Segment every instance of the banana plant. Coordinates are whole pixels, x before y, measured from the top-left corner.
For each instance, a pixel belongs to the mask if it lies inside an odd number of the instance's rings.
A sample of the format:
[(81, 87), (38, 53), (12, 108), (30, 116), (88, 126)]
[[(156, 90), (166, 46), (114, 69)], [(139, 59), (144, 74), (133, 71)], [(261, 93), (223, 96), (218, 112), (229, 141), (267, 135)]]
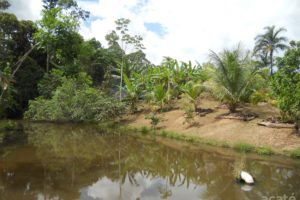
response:
[(136, 83), (132, 81), (130, 81), (126, 74), (123, 74), (124, 83), (125, 83), (126, 94), (125, 101), (127, 101), (129, 103), (130, 107), (130, 110), (133, 114), (137, 109), (137, 104), (139, 100), (141, 93), (141, 88), (139, 83)]

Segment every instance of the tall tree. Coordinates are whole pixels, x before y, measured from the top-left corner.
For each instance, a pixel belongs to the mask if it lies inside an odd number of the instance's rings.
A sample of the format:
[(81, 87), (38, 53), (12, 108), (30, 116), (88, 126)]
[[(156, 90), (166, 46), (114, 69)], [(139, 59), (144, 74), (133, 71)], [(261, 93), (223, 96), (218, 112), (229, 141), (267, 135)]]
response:
[[(0, 91), (1, 92), (0, 99), (1, 108), (0, 113), (0, 117), (20, 117), (22, 113), (27, 106), (28, 100), (37, 96), (37, 80), (41, 77), (43, 73), (39, 65), (35, 60), (36, 56), (30, 53), (34, 51), (35, 43), (33, 39), (33, 35), (36, 31), (36, 27), (32, 21), (19, 21), (15, 15), (13, 14), (0, 11), (0, 82), (1, 86)], [(0, 9), (5, 9), (9, 4), (8, 2), (0, 0)]]
[(83, 41), (82, 37), (77, 33), (79, 26), (79, 20), (87, 18), (89, 13), (85, 11), (78, 7), (76, 1), (72, 0), (44, 0), (44, 8), (42, 12), (42, 19), (38, 21), (38, 25), (39, 31), (35, 34), (35, 38), (39, 43), (40, 48), (45, 50), (47, 55), (46, 64), (46, 71), (48, 72), (50, 69), (50, 64), (53, 66), (71, 65), (75, 65), (74, 61), (77, 57), (78, 53), (80, 50), (80, 46)]
[[(129, 33), (129, 29), (128, 27), (130, 23), (130, 19), (121, 18), (115, 21), (116, 25), (116, 30), (114, 30), (109, 34), (106, 36), (106, 40), (107, 40), (111, 48), (118, 54), (120, 54), (121, 58), (121, 62), (119, 64), (119, 68), (120, 74), (119, 72), (120, 82), (120, 92), (119, 97), (121, 101), (122, 99), (123, 74), (125, 66), (129, 67), (129, 65), (134, 66), (138, 60), (137, 58), (144, 58), (141, 53), (140, 51), (146, 48), (144, 46), (142, 43), (143, 38), (139, 35), (132, 35)], [(131, 54), (131, 56), (126, 56), (127, 51), (128, 52), (136, 52), (135, 54)], [(130, 57), (134, 57), (133, 59), (129, 59)]]
[[(267, 58), (267, 56), (269, 60), (270, 70), (271, 75), (273, 75), (273, 67), (274, 65), (273, 60), (274, 52), (280, 50), (278, 49), (283, 50), (287, 48), (287, 45), (284, 43), (287, 42), (287, 38), (283, 36), (280, 36), (281, 33), (286, 31), (286, 29), (284, 28), (280, 28), (276, 30), (275, 26), (274, 25), (272, 26), (268, 26), (264, 28), (266, 30), (264, 34), (257, 35), (255, 38), (256, 43), (255, 41), (254, 53), (257, 54), (264, 55), (260, 58)], [(266, 63), (265, 61), (262, 62)]]
[(10, 7), (10, 3), (6, 0), (0, 0), (0, 10), (4, 10)]

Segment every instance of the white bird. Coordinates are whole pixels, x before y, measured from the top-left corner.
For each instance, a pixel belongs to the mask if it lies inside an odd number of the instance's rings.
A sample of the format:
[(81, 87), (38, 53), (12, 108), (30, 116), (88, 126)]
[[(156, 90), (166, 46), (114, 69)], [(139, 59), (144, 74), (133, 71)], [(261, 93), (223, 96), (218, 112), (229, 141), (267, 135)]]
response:
[(252, 176), (247, 172), (243, 171), (241, 171), (240, 176), (241, 179), (247, 184), (254, 184), (254, 180)]

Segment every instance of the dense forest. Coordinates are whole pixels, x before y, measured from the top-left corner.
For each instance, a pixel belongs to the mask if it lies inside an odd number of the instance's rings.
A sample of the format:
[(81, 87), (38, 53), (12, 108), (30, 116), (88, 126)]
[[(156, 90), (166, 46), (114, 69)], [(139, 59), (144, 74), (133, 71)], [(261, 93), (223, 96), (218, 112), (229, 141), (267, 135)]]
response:
[[(138, 102), (144, 102), (152, 105), (154, 112), (163, 112), (171, 108), (173, 101), (180, 98), (186, 98), (190, 103), (185, 109), (187, 116), (201, 107), (200, 97), (204, 94), (214, 98), (226, 104), (230, 113), (237, 113), (237, 107), (244, 103), (250, 103), (267, 102), (279, 108), (281, 116), (279, 121), (300, 123), (300, 41), (289, 41), (284, 35), (286, 29), (273, 26), (266, 26), (262, 33), (254, 37), (254, 49), (250, 51), (243, 48), (239, 44), (231, 49), (225, 49), (221, 52), (209, 51), (210, 59), (201, 63), (183, 62), (166, 56), (158, 67), (148, 61), (144, 52), (143, 38), (139, 35), (131, 35), (128, 26), (131, 20), (122, 18), (115, 21), (117, 27), (111, 33), (107, 34), (106, 39), (109, 45), (105, 47), (95, 39), (85, 40), (78, 32), (81, 21), (85, 20), (89, 17), (89, 13), (78, 6), (75, 0), (43, 0), (42, 19), (36, 22), (20, 20), (13, 14), (5, 11), (11, 5), (5, 0), (0, 0), (0, 57), (0, 82), (1, 86), (0, 113), (1, 118), (24, 118), (33, 120), (68, 121), (102, 121), (121, 116), (124, 112), (136, 113)], [(278, 57), (278, 51), (284, 52)]]

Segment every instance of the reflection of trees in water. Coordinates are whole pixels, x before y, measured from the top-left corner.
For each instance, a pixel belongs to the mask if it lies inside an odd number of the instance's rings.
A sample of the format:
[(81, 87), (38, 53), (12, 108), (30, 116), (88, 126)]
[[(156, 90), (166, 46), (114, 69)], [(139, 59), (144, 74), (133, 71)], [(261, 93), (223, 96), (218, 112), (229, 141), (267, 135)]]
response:
[[(10, 189), (19, 188), (21, 195), (31, 183), (29, 193), (32, 198), (41, 192), (48, 200), (56, 196), (62, 199), (77, 199), (81, 188), (86, 187), (105, 177), (114, 182), (120, 181), (123, 185), (127, 179), (131, 185), (138, 186), (139, 182), (136, 178), (140, 175), (151, 180), (158, 178), (165, 179), (164, 184), (159, 189), (162, 198), (167, 199), (173, 194), (172, 190), (179, 186), (189, 188), (196, 185), (204, 185), (206, 189), (203, 194), (199, 194), (200, 198), (211, 199), (254, 198), (264, 195), (285, 194), (295, 194), (295, 187), (300, 184), (300, 170), (265, 166), (257, 162), (248, 163), (249, 170), (256, 173), (252, 174), (259, 180), (259, 190), (249, 193), (242, 192), (239, 185), (235, 184), (231, 171), (233, 162), (215, 154), (202, 151), (194, 152), (187, 150), (176, 150), (161, 144), (144, 140), (129, 136), (119, 136), (115, 134), (100, 134), (91, 126), (59, 125), (48, 124), (43, 126), (36, 124), (31, 126), (31, 130), (28, 134), (28, 143), (35, 147), (35, 153), (40, 163), (31, 163), (32, 166), (15, 168), (15, 177), (5, 177), (6, 172), (1, 174), (0, 181), (9, 180), (5, 187)], [(24, 174), (28, 174), (28, 167), (32, 168), (30, 175), (24, 178)]]

